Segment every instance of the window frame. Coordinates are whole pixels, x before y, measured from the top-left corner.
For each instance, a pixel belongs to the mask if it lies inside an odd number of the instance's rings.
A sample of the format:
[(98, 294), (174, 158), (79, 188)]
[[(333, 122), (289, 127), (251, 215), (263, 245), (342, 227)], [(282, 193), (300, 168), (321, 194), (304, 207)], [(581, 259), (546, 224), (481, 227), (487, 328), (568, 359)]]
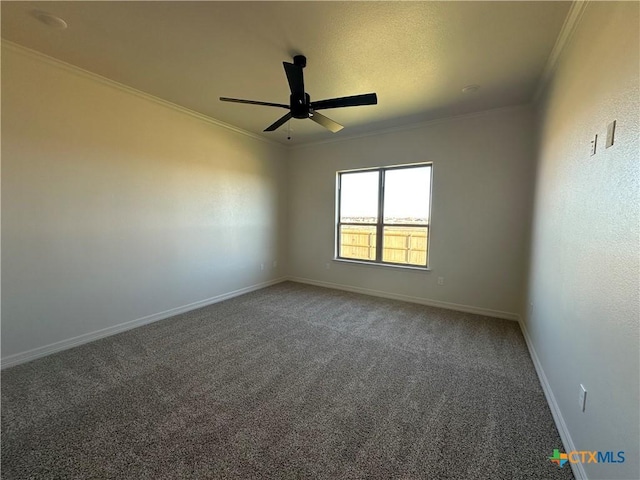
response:
[[(417, 270), (430, 270), (431, 211), (433, 194), (433, 162), (422, 162), (418, 163), (344, 170), (336, 172), (336, 208), (335, 237), (334, 260), (352, 263), (360, 263), (370, 265), (376, 265)], [(403, 169), (417, 168), (430, 167), (429, 202), (428, 220), (426, 224), (388, 224), (384, 222), (384, 210), (385, 176), (387, 171)], [(341, 222), (341, 186), (343, 174), (372, 172), (373, 171), (379, 172), (378, 185), (378, 200), (377, 223), (365, 223)], [(420, 265), (384, 261), (384, 227), (415, 227), (426, 228), (427, 233), (426, 258), (426, 265)], [(376, 260), (358, 259), (340, 256), (341, 226), (365, 226), (376, 227)]]

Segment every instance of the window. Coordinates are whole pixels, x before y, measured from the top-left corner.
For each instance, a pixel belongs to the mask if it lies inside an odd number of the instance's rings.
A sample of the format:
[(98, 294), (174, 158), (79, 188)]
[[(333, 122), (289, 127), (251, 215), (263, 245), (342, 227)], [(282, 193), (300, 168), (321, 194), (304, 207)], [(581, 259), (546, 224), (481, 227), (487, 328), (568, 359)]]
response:
[(428, 264), (428, 255), (432, 165), (423, 163), (411, 165), (338, 172), (338, 194), (336, 240), (336, 258), (382, 264), (401, 265), (426, 268)]

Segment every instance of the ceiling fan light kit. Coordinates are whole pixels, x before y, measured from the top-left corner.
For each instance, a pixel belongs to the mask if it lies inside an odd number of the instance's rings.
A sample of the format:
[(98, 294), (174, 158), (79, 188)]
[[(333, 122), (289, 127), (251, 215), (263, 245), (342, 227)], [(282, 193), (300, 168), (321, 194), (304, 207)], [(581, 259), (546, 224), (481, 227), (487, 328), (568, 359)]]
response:
[(276, 107), (288, 109), (290, 111), (264, 130), (265, 132), (274, 131), (292, 118), (301, 119), (308, 118), (334, 133), (338, 132), (344, 127), (338, 123), (317, 112), (317, 110), (324, 109), (349, 107), (354, 106), (373, 105), (377, 104), (377, 94), (371, 93), (323, 100), (316, 102), (312, 102), (309, 94), (305, 92), (303, 70), (306, 66), (307, 58), (302, 55), (295, 55), (292, 63), (283, 61), (283, 65), (290, 89), (290, 105), (224, 97), (220, 97), (220, 101)]

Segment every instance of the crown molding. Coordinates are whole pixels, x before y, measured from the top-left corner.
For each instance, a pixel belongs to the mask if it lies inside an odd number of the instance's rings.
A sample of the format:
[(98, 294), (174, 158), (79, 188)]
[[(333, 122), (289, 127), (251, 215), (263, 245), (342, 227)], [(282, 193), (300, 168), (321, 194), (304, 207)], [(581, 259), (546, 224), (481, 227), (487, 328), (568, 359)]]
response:
[(345, 142), (368, 137), (409, 131), (448, 122), (475, 118), (493, 114), (508, 112), (531, 107), (531, 103), (520, 104), (483, 110), (464, 114), (447, 116), (425, 121), (381, 129), (359, 134), (355, 134), (351, 136), (323, 140), (296, 145), (286, 146), (292, 150), (300, 149), (312, 146), (337, 143)]
[(7, 40), (2, 38), (1, 43), (2, 47), (14, 52), (64, 70), (79, 76), (89, 79), (135, 96), (200, 120), (213, 125), (241, 134), (268, 144), (284, 148), (288, 147), (280, 143), (263, 137), (213, 118), (206, 115), (173, 103), (118, 82), (81, 68), (77, 66)]
[[(527, 107), (529, 103), (502, 107), (464, 114), (442, 117), (426, 121), (381, 129), (342, 137), (307, 142), (296, 145), (288, 145), (264, 137), (171, 102), (162, 99), (82, 68), (5, 39), (0, 40), (2, 47), (23, 55), (130, 94), (208, 123), (286, 150), (294, 150), (319, 145), (338, 143), (374, 136), (413, 130), (446, 122), (465, 119)], [(588, 2), (583, 0), (576, 0), (572, 5), (547, 63), (533, 100), (535, 102), (554, 70), (561, 53), (570, 38), (585, 7)]]
[(589, 2), (588, 0), (574, 0), (571, 5), (561, 29), (559, 33), (555, 44), (548, 58), (542, 74), (533, 97), (533, 102), (537, 102), (541, 96), (544, 90), (554, 73), (558, 65), (559, 60), (570, 41), (578, 25)]

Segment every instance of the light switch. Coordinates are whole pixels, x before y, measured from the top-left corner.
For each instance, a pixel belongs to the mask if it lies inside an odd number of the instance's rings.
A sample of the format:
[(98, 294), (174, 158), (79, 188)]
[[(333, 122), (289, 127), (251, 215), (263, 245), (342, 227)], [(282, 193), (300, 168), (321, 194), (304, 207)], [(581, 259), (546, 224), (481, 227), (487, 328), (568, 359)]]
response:
[(586, 401), (587, 393), (586, 389), (583, 384), (580, 384), (579, 405), (582, 412), (585, 412), (586, 408)]
[(596, 154), (597, 140), (597, 134), (596, 134), (591, 142), (590, 151), (590, 155), (593, 156)]
[(615, 120), (608, 124), (607, 130), (607, 134), (605, 148), (607, 148), (611, 147), (614, 143), (616, 120)]

